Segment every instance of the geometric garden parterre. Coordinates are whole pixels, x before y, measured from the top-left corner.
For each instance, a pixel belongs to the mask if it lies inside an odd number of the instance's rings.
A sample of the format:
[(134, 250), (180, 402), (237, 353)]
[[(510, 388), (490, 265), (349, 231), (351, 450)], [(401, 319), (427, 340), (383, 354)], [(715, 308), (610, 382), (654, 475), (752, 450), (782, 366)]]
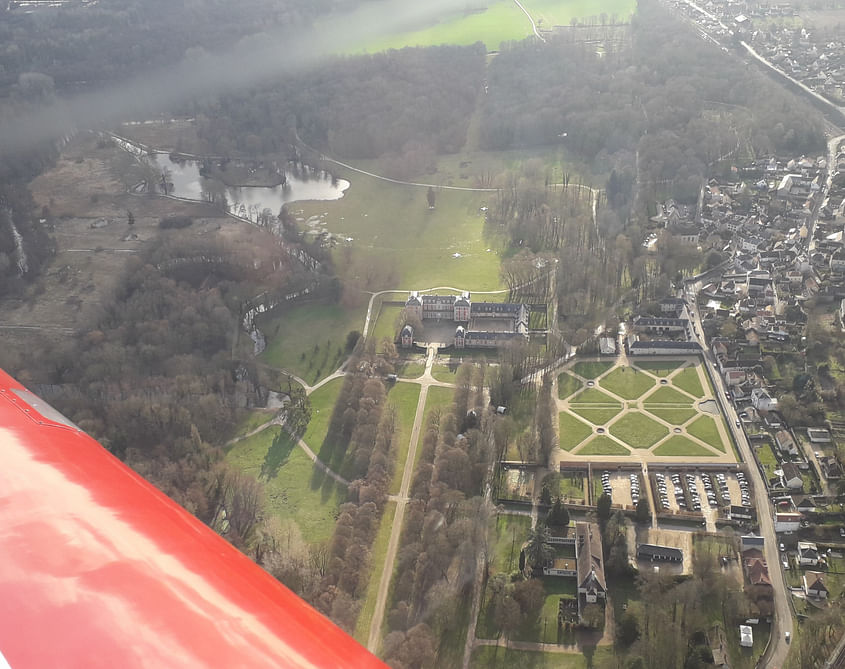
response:
[(621, 460), (632, 459), (659, 462), (736, 462), (726, 427), (699, 358), (635, 361), (630, 363), (623, 358), (613, 361), (588, 359), (570, 363), (558, 377), (559, 436), (562, 460)]

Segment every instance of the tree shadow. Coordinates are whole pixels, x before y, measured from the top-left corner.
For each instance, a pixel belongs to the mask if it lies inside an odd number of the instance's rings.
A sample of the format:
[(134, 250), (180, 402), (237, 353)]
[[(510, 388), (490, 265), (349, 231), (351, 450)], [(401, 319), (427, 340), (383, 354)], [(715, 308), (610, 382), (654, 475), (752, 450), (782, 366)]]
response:
[(274, 439), (267, 452), (261, 467), (260, 476), (266, 480), (269, 480), (277, 476), (281, 468), (287, 461), (291, 452), (295, 445), (295, 438), (281, 430)]

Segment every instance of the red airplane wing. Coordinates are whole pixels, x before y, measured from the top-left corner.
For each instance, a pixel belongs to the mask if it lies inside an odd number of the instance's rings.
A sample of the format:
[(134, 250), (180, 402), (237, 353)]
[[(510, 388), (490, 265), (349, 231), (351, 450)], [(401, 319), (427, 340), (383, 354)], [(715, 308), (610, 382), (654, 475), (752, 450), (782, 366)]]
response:
[(72, 667), (126, 669), (137, 667), (251, 667), (386, 667), (382, 662), (190, 514), (152, 486), (5, 373), (0, 373), (0, 657), (13, 669)]

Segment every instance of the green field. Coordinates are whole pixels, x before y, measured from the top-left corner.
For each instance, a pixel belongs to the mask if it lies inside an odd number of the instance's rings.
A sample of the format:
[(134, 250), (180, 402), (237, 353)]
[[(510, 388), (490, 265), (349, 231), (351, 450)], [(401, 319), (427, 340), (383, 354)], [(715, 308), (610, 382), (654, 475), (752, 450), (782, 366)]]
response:
[(672, 437), (655, 449), (652, 453), (658, 456), (697, 456), (714, 457), (717, 455), (709, 450), (681, 435), (673, 435)]
[(610, 456), (621, 455), (626, 455), (631, 454), (629, 450), (608, 437), (603, 435), (598, 435), (589, 442), (578, 451), (578, 455), (606, 455)]
[(723, 452), (725, 451), (725, 447), (719, 434), (716, 421), (711, 416), (701, 416), (686, 428), (688, 433), (715, 448)]
[(264, 510), (267, 515), (293, 520), (298, 526), (305, 540), (312, 544), (328, 540), (333, 531), (337, 509), (345, 497), (345, 490), (331, 481), (315, 488), (311, 484), (314, 465), (301, 449), (295, 446), (291, 437), (276, 425), (237, 443), (230, 449), (225, 458), (226, 462), (240, 471), (258, 478), (263, 470), (267, 472), (267, 463), (272, 460), (273, 467), (269, 475), (260, 477), (264, 484), (265, 496)]
[(279, 312), (275, 311), (270, 317), (262, 316), (257, 323), (267, 339), (267, 348), (259, 358), (268, 365), (290, 371), (312, 384), (335, 371), (346, 357), (345, 345), (347, 333), (351, 330), (360, 330), (363, 326), (366, 307), (348, 310), (338, 305), (310, 304)]
[(586, 658), (583, 654), (575, 653), (559, 653), (517, 650), (505, 647), (503, 642), (501, 647), (491, 646), (477, 647), (473, 649), (469, 665), (470, 669), (501, 669), (508, 668), (531, 669), (589, 669), (598, 658), (606, 660), (612, 657), (612, 646), (600, 647), (592, 655), (592, 662), (588, 663)]
[(589, 21), (590, 17), (597, 17), (600, 23), (602, 13), (607, 17), (616, 16), (619, 21), (627, 21), (637, 4), (626, 0), (602, 0), (601, 4), (593, 0), (526, 0), (522, 2), (540, 28), (549, 28), (556, 26), (564, 26), (569, 25), (572, 18), (577, 18), (583, 21)]
[(618, 367), (599, 381), (599, 385), (603, 388), (627, 400), (633, 400), (638, 398), (655, 385), (654, 378), (647, 374), (642, 373), (634, 367)]
[(661, 439), (669, 434), (668, 429), (640, 412), (630, 412), (623, 416), (610, 427), (611, 434), (634, 448), (643, 449), (650, 448)]
[(410, 46), (429, 46), (443, 44), (467, 45), (479, 41), (483, 41), (489, 50), (496, 50), (503, 41), (520, 40), (532, 34), (532, 28), (528, 18), (511, 0), (496, 0), (486, 3), (486, 10), (475, 12), (467, 11), (462, 3), (455, 4), (459, 11), (444, 14), (439, 21), (435, 19), (421, 25), (419, 29), (395, 35), (369, 40), (356, 50), (373, 52)]
[(672, 360), (668, 361), (640, 361), (636, 362), (636, 366), (643, 370), (647, 371), (652, 374), (659, 377), (664, 377), (669, 375), (673, 371), (680, 367), (684, 362), (680, 360)]
[(499, 572), (509, 573), (517, 570), (519, 563), (519, 554), (523, 544), (527, 539), (531, 524), (531, 518), (527, 516), (502, 514), (496, 517), (495, 524), (495, 545), (493, 551), (493, 559), (491, 565), (492, 573)]
[(654, 404), (669, 404), (676, 405), (691, 406), (693, 401), (689, 397), (670, 387), (660, 387), (646, 398), (643, 402), (647, 405)]
[(417, 360), (401, 361), (395, 365), (395, 369), (398, 376), (409, 379), (415, 379), (421, 377), (425, 370), (425, 363), (424, 359)]
[(244, 435), (273, 419), (277, 415), (275, 411), (262, 410), (247, 411), (234, 427), (232, 432), (233, 438)]
[(370, 560), (370, 575), (364, 600), (356, 622), (354, 638), (363, 644), (367, 643), (370, 630), (370, 626), (375, 609), (378, 591), (384, 565), (388, 545), (396, 509), (396, 502), (387, 502), (384, 509), (378, 532), (373, 544)]
[(558, 396), (560, 399), (564, 399), (583, 387), (583, 384), (573, 376), (563, 371), (558, 377)]
[(577, 474), (571, 473), (560, 475), (559, 494), (562, 496), (571, 498), (584, 500), (586, 496), (584, 487), (585, 483), (585, 475), (580, 473)]
[(698, 375), (698, 371), (697, 367), (691, 367), (683, 370), (678, 373), (671, 379), (671, 383), (682, 390), (697, 398), (704, 398), (704, 392)]
[(588, 379), (595, 379), (610, 369), (614, 364), (613, 362), (595, 361), (580, 361), (573, 364), (572, 371), (582, 377)]
[(489, 231), (480, 210), (494, 194), (438, 190), (435, 210), (429, 210), (426, 199), (427, 188), (394, 184), (342, 168), (334, 169), (339, 176), (350, 180), (351, 185), (340, 200), (298, 203), (300, 217), (326, 214), (322, 218), (330, 232), (337, 232), (354, 239), (350, 246), (335, 249), (333, 256), (336, 271), (346, 284), (363, 291), (396, 288), (421, 290), (439, 285), (451, 285), (475, 291), (500, 289), (500, 253), (505, 247), (505, 237)]
[(617, 400), (595, 388), (587, 388), (570, 400), (570, 404), (595, 404), (607, 406), (615, 406), (621, 408), (621, 404)]
[(420, 393), (420, 386), (415, 383), (396, 383), (388, 387), (387, 402), (395, 407), (397, 411), (398, 429), (395, 439), (396, 449), (394, 464), (394, 470), (389, 491), (391, 495), (399, 492), (405, 463), (410, 445), (410, 439)]
[(559, 430), (560, 446), (562, 450), (570, 451), (592, 434), (593, 429), (567, 412), (562, 412), (559, 416)]
[(396, 323), (403, 310), (403, 307), (397, 306), (381, 306), (374, 326), (371, 331), (371, 335), (375, 340), (378, 346), (380, 347), (382, 340), (386, 338), (393, 342), (396, 339), (397, 333)]
[(431, 373), (432, 377), (439, 381), (446, 383), (455, 383), (457, 375), (457, 367), (453, 368), (443, 364), (434, 364), (432, 366)]
[(312, 412), (310, 421), (302, 438), (314, 452), (319, 452), (326, 437), (334, 406), (344, 382), (344, 378), (337, 378), (320, 387), (309, 396)]
[(698, 414), (694, 408), (670, 408), (657, 405), (652, 405), (647, 407), (648, 412), (662, 419), (671, 424), (679, 426)]
[(596, 425), (604, 425), (620, 413), (622, 407), (599, 407), (588, 405), (577, 405), (570, 407), (570, 411), (582, 417)]

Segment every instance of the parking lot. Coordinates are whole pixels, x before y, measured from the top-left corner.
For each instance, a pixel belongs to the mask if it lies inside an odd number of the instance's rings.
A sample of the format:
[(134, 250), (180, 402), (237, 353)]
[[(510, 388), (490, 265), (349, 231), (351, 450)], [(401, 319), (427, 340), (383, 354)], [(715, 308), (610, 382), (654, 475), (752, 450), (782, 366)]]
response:
[[(625, 470), (621, 471), (609, 470), (603, 470), (598, 472), (602, 486), (602, 488), (606, 493), (609, 488), (611, 496), (612, 503), (624, 506), (631, 507), (636, 506), (636, 502), (634, 498), (634, 493), (641, 495), (645, 494), (642, 485), (642, 477), (640, 473), (635, 470)], [(632, 486), (631, 474), (635, 475), (636, 486)]]

